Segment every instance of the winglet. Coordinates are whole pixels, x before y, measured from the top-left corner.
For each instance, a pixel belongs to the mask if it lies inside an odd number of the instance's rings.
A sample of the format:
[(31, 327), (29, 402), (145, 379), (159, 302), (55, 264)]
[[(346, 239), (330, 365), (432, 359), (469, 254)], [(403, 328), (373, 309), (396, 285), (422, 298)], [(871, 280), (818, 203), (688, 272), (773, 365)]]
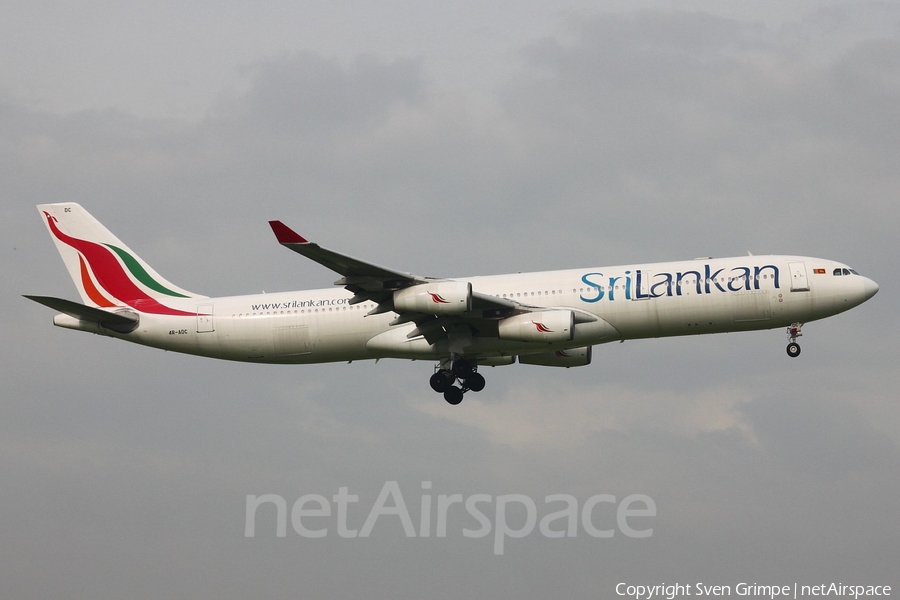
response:
[(310, 242), (278, 220), (274, 220), (272, 221), (268, 221), (277, 239), (280, 244), (306, 244)]

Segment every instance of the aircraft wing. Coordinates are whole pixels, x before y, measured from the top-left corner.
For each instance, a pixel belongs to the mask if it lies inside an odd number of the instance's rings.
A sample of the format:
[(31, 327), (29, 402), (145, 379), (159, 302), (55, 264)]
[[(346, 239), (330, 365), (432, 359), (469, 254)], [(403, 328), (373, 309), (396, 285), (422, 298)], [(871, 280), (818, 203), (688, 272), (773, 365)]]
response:
[[(344, 276), (345, 279), (395, 281), (399, 283), (411, 284), (417, 282), (425, 282), (427, 278), (418, 277), (412, 274), (386, 268), (326, 249), (305, 239), (280, 221), (269, 221), (269, 223), (279, 243), (288, 248)], [(343, 280), (339, 280), (335, 285), (348, 285)]]
[(393, 302), (394, 292), (410, 286), (443, 280), (436, 278), (418, 276), (410, 273), (387, 268), (329, 250), (307, 240), (280, 221), (268, 222), (280, 244), (342, 275), (335, 283), (344, 287), (353, 293), (350, 304), (371, 301), (378, 305), (368, 314), (377, 314), (394, 311), (399, 315), (391, 325), (413, 322), (417, 325), (411, 337), (422, 335), (431, 344), (446, 336), (446, 332), (452, 323), (465, 323), (477, 331), (488, 332), (496, 330), (496, 321), (513, 315), (544, 309), (529, 306), (513, 301), (473, 290), (471, 296), (471, 309), (463, 314), (446, 316), (397, 310)]

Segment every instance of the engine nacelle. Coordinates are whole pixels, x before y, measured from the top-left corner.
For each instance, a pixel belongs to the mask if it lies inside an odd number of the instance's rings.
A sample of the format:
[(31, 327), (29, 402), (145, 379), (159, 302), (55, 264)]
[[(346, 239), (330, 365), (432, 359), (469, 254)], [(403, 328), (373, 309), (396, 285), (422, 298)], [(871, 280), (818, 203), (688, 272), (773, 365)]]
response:
[(553, 351), (536, 354), (520, 355), (518, 358), (520, 364), (527, 364), (543, 366), (562, 367), (573, 367), (589, 365), (591, 361), (592, 351), (591, 346), (577, 348)]
[(574, 334), (574, 313), (569, 310), (550, 310), (521, 314), (501, 320), (498, 325), (500, 339), (513, 341), (546, 343), (564, 342), (572, 339)]
[(445, 315), (460, 314), (471, 310), (472, 302), (472, 291), (471, 282), (441, 281), (439, 282), (420, 284), (395, 291), (393, 301), (395, 310), (438, 315)]
[(478, 366), (488, 366), (492, 367), (499, 366), (505, 366), (514, 364), (516, 360), (516, 356), (494, 356), (492, 357), (486, 357), (477, 359)]

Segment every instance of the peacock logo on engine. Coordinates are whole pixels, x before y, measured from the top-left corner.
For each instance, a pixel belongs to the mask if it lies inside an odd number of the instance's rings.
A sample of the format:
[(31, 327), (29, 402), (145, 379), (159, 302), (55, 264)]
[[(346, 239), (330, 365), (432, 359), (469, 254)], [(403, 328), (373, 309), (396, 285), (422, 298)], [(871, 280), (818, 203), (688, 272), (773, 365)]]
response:
[(532, 322), (535, 326), (537, 330), (538, 331), (542, 333), (553, 333), (553, 330), (552, 330), (548, 328), (542, 323), (536, 321), (532, 321)]

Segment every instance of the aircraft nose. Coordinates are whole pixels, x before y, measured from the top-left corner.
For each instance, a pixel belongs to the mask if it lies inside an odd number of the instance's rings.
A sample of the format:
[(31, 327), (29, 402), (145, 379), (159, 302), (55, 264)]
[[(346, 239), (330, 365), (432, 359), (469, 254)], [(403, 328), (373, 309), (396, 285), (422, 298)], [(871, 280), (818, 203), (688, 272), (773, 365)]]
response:
[(863, 287), (864, 294), (866, 301), (872, 297), (879, 291), (879, 287), (877, 283), (870, 279), (864, 276)]

